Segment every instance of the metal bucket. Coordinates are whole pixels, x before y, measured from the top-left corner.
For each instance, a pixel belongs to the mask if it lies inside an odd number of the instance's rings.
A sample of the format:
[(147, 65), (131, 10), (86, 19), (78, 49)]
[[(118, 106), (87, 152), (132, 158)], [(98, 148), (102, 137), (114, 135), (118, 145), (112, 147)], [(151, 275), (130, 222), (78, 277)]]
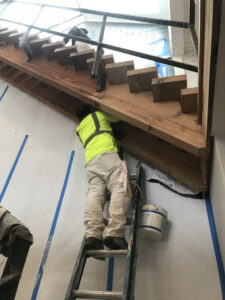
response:
[(140, 227), (141, 231), (141, 235), (145, 237), (146, 238), (156, 240), (161, 240), (163, 237), (167, 220), (167, 216), (168, 214), (166, 210), (160, 207), (153, 204), (147, 204), (142, 207), (141, 216)]

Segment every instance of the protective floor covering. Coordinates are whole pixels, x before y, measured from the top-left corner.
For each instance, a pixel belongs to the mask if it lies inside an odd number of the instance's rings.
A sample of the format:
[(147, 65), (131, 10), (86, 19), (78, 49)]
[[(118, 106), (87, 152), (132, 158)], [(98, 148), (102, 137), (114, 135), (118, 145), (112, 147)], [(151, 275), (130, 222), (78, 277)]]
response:
[[(34, 237), (34, 243), (30, 250), (19, 287), (16, 300), (27, 300), (31, 299), (48, 300), (63, 300), (84, 232), (83, 221), (83, 215), (87, 185), (84, 167), (84, 151), (75, 133), (76, 124), (66, 117), (25, 93), (10, 85), (0, 103), (0, 180), (1, 204), (28, 226)], [(148, 199), (168, 210), (169, 220), (164, 239), (159, 242), (140, 239), (136, 283), (136, 300), (142, 300), (222, 300), (217, 268), (205, 205), (205, 201), (180, 197), (158, 185), (146, 182), (146, 194)], [(89, 258), (82, 282), (80, 287), (92, 290), (106, 290), (108, 264)], [(123, 259), (116, 259), (115, 265), (114, 290), (118, 291), (122, 288), (123, 276)], [(136, 160), (126, 153), (129, 169), (134, 172)], [(146, 178), (149, 178), (153, 170), (144, 164)], [(0, 95), (8, 84), (0, 79)], [(14, 170), (9, 177), (13, 164)], [(42, 258), (47, 244), (47, 250)], [(37, 276), (39, 281), (35, 286)], [(1, 256), (1, 267), (3, 261)]]

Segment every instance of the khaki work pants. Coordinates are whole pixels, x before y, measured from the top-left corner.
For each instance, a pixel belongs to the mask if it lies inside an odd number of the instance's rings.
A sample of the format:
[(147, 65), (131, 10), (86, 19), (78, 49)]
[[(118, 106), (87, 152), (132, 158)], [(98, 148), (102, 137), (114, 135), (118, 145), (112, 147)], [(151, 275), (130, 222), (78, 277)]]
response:
[(103, 213), (107, 188), (111, 194), (109, 209), (109, 221), (105, 231), (105, 236), (124, 237), (126, 220), (126, 214), (130, 206), (132, 194), (128, 177), (126, 162), (121, 160), (116, 152), (107, 152), (96, 156), (86, 167), (86, 171), (89, 184), (89, 188), (87, 193), (86, 206), (84, 218), (84, 223), (86, 227), (86, 238), (91, 237), (95, 237), (101, 239), (105, 225), (104, 222)]

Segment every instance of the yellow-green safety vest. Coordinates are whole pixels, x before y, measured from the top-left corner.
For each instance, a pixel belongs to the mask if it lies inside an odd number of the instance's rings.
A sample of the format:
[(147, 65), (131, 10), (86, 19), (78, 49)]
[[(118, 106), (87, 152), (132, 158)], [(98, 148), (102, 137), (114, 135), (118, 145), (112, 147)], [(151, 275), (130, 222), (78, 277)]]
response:
[(116, 118), (100, 111), (98, 111), (90, 114), (82, 120), (80, 124), (76, 130), (79, 137), (85, 149), (86, 164), (92, 160), (98, 155), (107, 152), (118, 152), (118, 150), (115, 139), (112, 134), (112, 128), (110, 123), (117, 122), (120, 120)]

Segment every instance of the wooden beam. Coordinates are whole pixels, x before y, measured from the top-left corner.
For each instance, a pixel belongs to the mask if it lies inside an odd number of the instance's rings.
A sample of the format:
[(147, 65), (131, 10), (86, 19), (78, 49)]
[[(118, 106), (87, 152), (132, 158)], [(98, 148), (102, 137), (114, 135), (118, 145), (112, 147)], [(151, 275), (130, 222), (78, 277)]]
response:
[(55, 49), (64, 47), (65, 45), (64, 41), (57, 41), (57, 42), (45, 44), (42, 45), (42, 48), (47, 58), (47, 60), (52, 60), (57, 58), (54, 51), (55, 51)]
[(180, 103), (172, 100), (168, 102), (158, 103), (154, 103), (151, 91), (140, 92), (137, 94), (130, 93), (128, 84), (114, 85), (106, 85), (106, 91), (99, 93), (96, 92), (96, 79), (91, 80), (90, 75), (88, 71), (74, 72), (73, 66), (68, 65), (66, 68), (60, 65), (55, 61), (50, 61), (46, 64), (45, 56), (34, 59), (32, 63), (24, 62), (24, 56), (22, 50), (15, 50), (14, 47), (9, 45), (7, 48), (0, 48), (0, 60), (27, 73), (32, 76), (78, 99), (115, 116), (125, 121), (170, 143), (195, 155), (199, 156), (204, 155), (206, 143), (201, 131), (201, 126), (196, 124), (196, 115), (192, 114), (181, 114)]
[[(122, 123), (122, 131), (125, 133), (122, 139), (118, 141), (120, 145), (135, 156), (152, 166), (157, 168), (193, 189), (199, 191), (204, 191), (207, 189), (207, 185), (203, 180), (206, 169), (202, 175), (201, 170), (201, 158), (184, 151), (173, 145), (163, 140), (158, 138), (151, 134), (137, 128), (127, 123)], [(25, 73), (21, 74), (20, 70), (5, 64), (3, 69), (0, 68), (0, 76), (11, 83), (66, 115), (72, 119), (78, 121), (75, 115), (75, 110), (84, 102), (37, 79)]]
[(70, 56), (71, 53), (77, 53), (77, 48), (74, 44), (73, 46), (58, 48), (54, 51), (60, 65), (65, 65), (72, 64), (72, 61), (69, 56)]
[(152, 80), (152, 84), (153, 98), (154, 102), (164, 101), (173, 99), (180, 100), (181, 96), (181, 89), (183, 89), (187, 87), (187, 80), (186, 75), (180, 75), (178, 76), (174, 76), (159, 78), (153, 78)]
[(125, 62), (106, 64), (105, 68), (109, 84), (117, 84), (126, 83), (128, 82), (127, 73), (128, 70), (133, 70), (134, 68), (134, 62), (132, 61), (127, 61)]
[(181, 92), (181, 109), (183, 113), (186, 113), (197, 112), (197, 106), (198, 92), (198, 88), (190, 88), (186, 89), (182, 89)]
[[(12, 34), (9, 36), (10, 42), (11, 43), (13, 44), (15, 48), (18, 48), (19, 46), (19, 41), (20, 37), (22, 37), (24, 33), (14, 33), (16, 34)], [(33, 34), (29, 36), (28, 35), (28, 39), (27, 37), (28, 42), (39, 39), (39, 38), (38, 34)]]
[(119, 141), (120, 145), (124, 147), (128, 151), (138, 158), (142, 160), (153, 167), (158, 169), (186, 185), (192, 189), (198, 191), (207, 191), (207, 184), (203, 180), (201, 172), (201, 158), (197, 157), (174, 146), (154, 136), (142, 131), (139, 129), (134, 127), (129, 124), (123, 123), (122, 128), (124, 131), (124, 137)]
[(221, 20), (222, 0), (214, 1), (205, 0), (205, 17), (204, 48), (203, 62), (202, 93), (202, 122), (203, 132), (207, 141), (209, 148), (211, 144), (211, 136), (213, 109), (214, 99), (215, 95), (217, 70), (217, 64), (218, 48), (220, 41), (220, 35), (224, 34), (220, 31), (221, 24)]
[(76, 71), (87, 70), (88, 70), (88, 68), (87, 59), (92, 58), (94, 57), (94, 53), (95, 53), (94, 49), (89, 49), (91, 50), (82, 51), (78, 53), (71, 53), (70, 56), (69, 56), (72, 61), (73, 64)]
[(32, 50), (33, 55), (36, 56), (40, 56), (44, 54), (44, 52), (42, 46), (45, 44), (47, 44), (51, 42), (52, 41), (48, 38), (44, 38), (40, 39), (36, 39), (29, 42), (29, 44)]
[[(112, 54), (108, 54), (110, 55), (106, 55), (102, 56), (101, 60), (100, 58), (100, 62), (102, 65), (102, 69), (105, 69), (105, 66), (108, 64), (114, 63), (114, 58)], [(94, 63), (95, 58), (89, 58), (91, 59), (87, 59), (88, 68), (90, 72), (92, 72), (92, 68)]]
[(199, 49), (198, 54), (198, 59), (199, 63), (198, 70), (199, 68), (198, 77), (198, 85), (199, 89), (198, 98), (198, 108), (197, 106), (198, 114), (198, 124), (202, 124), (202, 120), (203, 98), (203, 74), (204, 54), (204, 50), (205, 22), (205, 0), (200, 0), (200, 14), (199, 19), (200, 17), (199, 24), (199, 30), (198, 49)]
[(150, 68), (144, 68), (135, 70), (131, 70), (127, 71), (128, 82), (129, 86), (130, 92), (138, 92), (142, 91), (151, 90), (152, 88), (152, 79), (154, 78), (158, 78), (158, 76), (157, 67), (152, 67)]
[(17, 33), (13, 33), (9, 35), (8, 42), (9, 43), (13, 44), (16, 48), (19, 46), (19, 38), (23, 36), (24, 33), (18, 32)]
[(8, 30), (2, 31), (0, 33), (0, 40), (1, 40), (7, 43), (9, 40), (9, 35), (15, 33), (17, 33), (17, 30), (14, 30), (10, 29), (12, 30)]
[(102, 60), (104, 65), (104, 67), (108, 64), (114, 63), (114, 58), (113, 54), (110, 54), (102, 56)]
[(6, 75), (6, 73), (0, 70), (0, 76), (4, 79), (23, 90), (29, 94), (46, 103), (53, 108), (57, 110), (71, 118), (78, 121), (75, 116), (75, 111), (82, 103), (81, 101), (52, 87), (47, 85), (43, 82), (33, 77), (31, 77), (25, 73), (17, 73), (21, 71), (14, 69), (14, 74), (10, 74), (10, 76)]

